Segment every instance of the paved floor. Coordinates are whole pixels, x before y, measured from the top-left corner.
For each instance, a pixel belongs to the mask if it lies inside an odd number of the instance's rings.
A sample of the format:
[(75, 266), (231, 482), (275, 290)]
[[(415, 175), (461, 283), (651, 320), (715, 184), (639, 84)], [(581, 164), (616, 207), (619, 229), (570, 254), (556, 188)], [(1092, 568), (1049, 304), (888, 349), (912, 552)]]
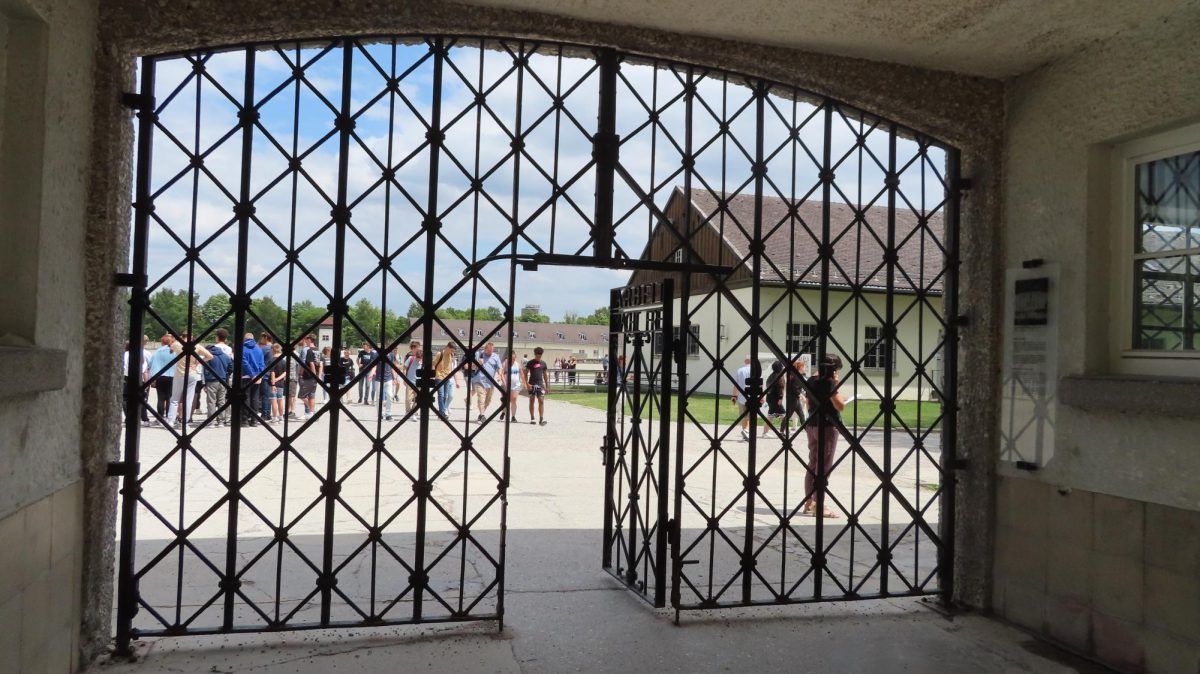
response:
[[(601, 570), (604, 474), (599, 449), (604, 413), (552, 399), (547, 402), (549, 426), (466, 423), (466, 414), (456, 402), (457, 432), (435, 423), (430, 451), (431, 498), (424, 543), (418, 550), (411, 474), (416, 474), (416, 423), (383, 422), (367, 407), (349, 406), (357, 421), (341, 424), (336, 457), (328, 454), (329, 426), (321, 416), (297, 435), (294, 427), (244, 431), (239, 464), (244, 486), (236, 518), (222, 499), (230, 463), (228, 429), (200, 429), (181, 454), (165, 429), (143, 432), (144, 501), (159, 513), (139, 512), (138, 556), (144, 607), (137, 624), (187, 622), (194, 627), (220, 624), (223, 603), (217, 576), (230, 557), (225, 534), (232, 522), (238, 541), (232, 557), (243, 582), (233, 613), (238, 624), (317, 621), (321, 612), (316, 580), (322, 561), (326, 506), (316, 476), (332, 462), (344, 478), (333, 512), (332, 556), (338, 581), (330, 607), (333, 619), (356, 620), (361, 613), (404, 618), (419, 606), (426, 616), (494, 613), (500, 554), (505, 554), (505, 628), (486, 623), (145, 640), (142, 662), (107, 665), (111, 672), (358, 671), (737, 671), (786, 668), (791, 671), (1080, 671), (1041, 654), (1022, 633), (972, 615), (947, 619), (912, 599), (683, 614), (681, 627), (673, 626), (673, 613), (653, 610)], [(925, 581), (933, 569), (934, 547), (916, 524), (936, 528), (936, 508), (928, 482), (937, 450), (912, 452), (912, 441), (895, 436), (889, 444), (896, 491), (885, 502), (877, 475), (865, 464), (886, 462), (883, 437), (873, 434), (833, 472), (831, 493), (847, 505), (842, 519), (827, 521), (821, 531), (831, 562), (825, 575), (810, 571), (817, 520), (787, 516), (802, 496), (804, 470), (779, 436), (760, 443), (758, 463), (762, 484), (749, 519), (742, 489), (749, 448), (735, 436), (716, 444), (699, 429), (690, 429), (685, 444), (685, 464), (704, 480), (689, 478), (682, 537), (688, 550), (686, 601), (741, 592), (735, 543), (744, 543), (747, 520), (760, 562), (750, 590), (754, 599), (785, 591), (798, 598), (877, 589), (883, 577), (876, 544), (886, 539), (896, 557), (885, 567), (893, 588)], [(501, 503), (496, 497), (505, 432), (512, 449), (506, 547), (499, 546)], [(407, 580), (419, 551), (430, 571), (430, 591), (417, 602)], [(905, 494), (926, 516), (915, 519), (897, 502)], [(457, 522), (472, 522), (470, 539), (456, 535)], [(180, 545), (171, 528), (188, 530), (188, 545)], [(719, 533), (706, 528), (710, 516), (719, 524)]]

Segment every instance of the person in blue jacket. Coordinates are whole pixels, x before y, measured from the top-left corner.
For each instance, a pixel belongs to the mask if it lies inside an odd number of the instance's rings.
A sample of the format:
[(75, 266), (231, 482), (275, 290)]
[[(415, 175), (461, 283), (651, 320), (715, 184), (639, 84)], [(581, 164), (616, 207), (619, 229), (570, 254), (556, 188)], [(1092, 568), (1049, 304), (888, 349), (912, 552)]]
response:
[(240, 424), (244, 426), (257, 426), (256, 417), (259, 413), (261, 406), (261, 387), (258, 380), (264, 368), (264, 362), (262, 353), (252, 333), (246, 333), (242, 347), (242, 359), (241, 385), (246, 394), (244, 408), (244, 417)]
[(224, 347), (229, 332), (223, 328), (218, 328), (216, 332), (216, 341), (213, 348), (209, 350), (213, 357), (207, 364), (203, 372), (205, 394), (208, 413), (213, 427), (229, 425), (229, 409), (225, 407), (228, 382), (233, 366), (233, 362)]

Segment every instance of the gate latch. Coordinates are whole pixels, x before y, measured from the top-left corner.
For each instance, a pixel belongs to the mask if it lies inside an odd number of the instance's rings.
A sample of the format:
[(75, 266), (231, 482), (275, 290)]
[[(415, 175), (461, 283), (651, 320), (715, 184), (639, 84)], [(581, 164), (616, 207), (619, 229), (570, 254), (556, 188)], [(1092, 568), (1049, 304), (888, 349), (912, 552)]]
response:
[(140, 462), (118, 461), (107, 463), (106, 475), (110, 477), (132, 477), (137, 475), (140, 469)]

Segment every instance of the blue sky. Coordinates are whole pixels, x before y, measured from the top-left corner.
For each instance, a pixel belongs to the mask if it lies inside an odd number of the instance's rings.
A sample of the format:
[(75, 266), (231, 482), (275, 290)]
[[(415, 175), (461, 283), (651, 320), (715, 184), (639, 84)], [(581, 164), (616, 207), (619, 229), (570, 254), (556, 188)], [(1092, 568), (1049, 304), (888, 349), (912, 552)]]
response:
[[(512, 231), (514, 166), (509, 144), (520, 113), (527, 156), (521, 158), (516, 220), (523, 223), (549, 200), (553, 184), (535, 165), (562, 183), (588, 165), (596, 117), (598, 81), (592, 60), (558, 56), (552, 47), (532, 56), (519, 84), (511, 53), (471, 43), (452, 48), (443, 74), (442, 119), (448, 126), (436, 190), (445, 238), (469, 261), (503, 248)], [(328, 221), (338, 182), (338, 135), (330, 133), (341, 98), (343, 51), (315, 48), (255, 51), (254, 93), (266, 132), (254, 132), (250, 183), (259, 222), (249, 236), (248, 279), (258, 295), (272, 295), (279, 302), (290, 299), (327, 302), (314, 280), (332, 291), (334, 281), (334, 236), (332, 228), (299, 251), (298, 260), (313, 278), (291, 265), (268, 231), (286, 247), (299, 247)], [(379, 254), (391, 255), (420, 232), (420, 214), (429, 194), (429, 152), (423, 145), (432, 102), (432, 60), (425, 45), (372, 44), (354, 53), (349, 100), (356, 119), (346, 175), (355, 234), (347, 235), (345, 285), (352, 302), (363, 297), (403, 312), (422, 290), (427, 257), (423, 238), (395, 255), (395, 277), (378, 270)], [(237, 124), (236, 107), (213, 81), (193, 75), (191, 63), (183, 58), (158, 62), (155, 94), (160, 105), (179, 90), (159, 115), (164, 131), (154, 134), (152, 184), (156, 213), (186, 245), (207, 240), (233, 219), (230, 197), (202, 171), (191, 170), (180, 146), (206, 153), (205, 167), (231, 195), (238, 195), (243, 134), (230, 132)], [(680, 164), (680, 154), (663, 132), (683, 143), (685, 120), (681, 99), (658, 114), (659, 136), (653, 139), (642, 102), (657, 108), (678, 95), (683, 85), (668, 71), (626, 62), (618, 88), (618, 133), (622, 136), (621, 163), (645, 190), (655, 184), (654, 202), (661, 207), (683, 175), (664, 181)], [(755, 121), (748, 87), (707, 78), (700, 83), (693, 118), (695, 144), (704, 145), (727, 120), (729, 134), (700, 152), (695, 171), (712, 189), (735, 191), (749, 178), (751, 162), (731, 139), (753, 154)], [(780, 115), (768, 107), (764, 135), (770, 178), (785, 196), (803, 197), (816, 184), (823, 134), (820, 114), (790, 139), (790, 127), (809, 117), (815, 107), (772, 96)], [(609, 288), (624, 284), (627, 273), (578, 268), (546, 268), (534, 273), (517, 270), (515, 305), (538, 304), (556, 320), (566, 311), (588, 313), (607, 302)], [(518, 252), (584, 253), (594, 201), (594, 177), (590, 169), (525, 229)], [(435, 292), (454, 306), (495, 305), (508, 293), (508, 263), (491, 263), (483, 274), (487, 283), (471, 283), (455, 291), (465, 264), (440, 240), (435, 255)], [(833, 117), (832, 156), (852, 155), (838, 170), (839, 201), (868, 203), (882, 190), (883, 173), (864, 151), (855, 151), (857, 121)], [(192, 279), (188, 267), (166, 276), (183, 255), (181, 246), (156, 222), (150, 234), (149, 279), (177, 289), (191, 286), (205, 297), (221, 287), (198, 266)], [(617, 244), (632, 257), (640, 253), (654, 221), (620, 179), (616, 190)], [(940, 171), (945, 159), (939, 151), (901, 175), (901, 188), (918, 207), (933, 208), (942, 199), (932, 166)], [(228, 228), (200, 254), (215, 275), (233, 288), (237, 265), (237, 228)], [(230, 94), (240, 99), (245, 86), (245, 51), (218, 53), (205, 62), (206, 72)], [(868, 132), (862, 145), (884, 161), (887, 155), (887, 132)], [(900, 138), (897, 149), (901, 164), (917, 152), (915, 142)], [(545, 116), (556, 90), (567, 92), (562, 111)], [(289, 172), (287, 154), (301, 155), (305, 177)], [(481, 176), (490, 200), (468, 192), (475, 175)], [(404, 98), (383, 92), (394, 72)], [(305, 85), (289, 81), (294, 64), (304, 68)], [(395, 182), (381, 181), (383, 169), (377, 162), (395, 168)], [(475, 104), (475, 90), (486, 91), (487, 111)]]

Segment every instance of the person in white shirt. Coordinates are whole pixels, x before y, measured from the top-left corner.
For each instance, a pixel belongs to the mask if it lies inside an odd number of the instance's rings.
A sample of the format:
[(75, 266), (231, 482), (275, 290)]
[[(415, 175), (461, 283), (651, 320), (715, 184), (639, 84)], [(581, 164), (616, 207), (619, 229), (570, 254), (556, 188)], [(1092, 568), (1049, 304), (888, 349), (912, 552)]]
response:
[(750, 417), (755, 414), (761, 400), (755, 400), (752, 406), (746, 398), (747, 380), (752, 377), (751, 357), (747, 355), (744, 360), (744, 365), (735, 372), (735, 387), (731, 394), (732, 400), (737, 406), (742, 417), (740, 422), (741, 430), (741, 437), (743, 441), (748, 441), (750, 433)]
[(487, 409), (490, 404), (494, 388), (494, 382), (498, 382), (502, 375), (500, 371), (503, 366), (501, 359), (494, 351), (494, 345), (491, 341), (484, 346), (482, 352), (476, 353), (476, 360), (477, 366), (475, 375), (472, 379), (472, 391), (475, 395), (478, 412), (477, 421), (481, 422), (485, 421)]
[[(144, 336), (140, 356), (140, 376), (138, 380), (142, 395), (142, 403), (140, 407), (140, 418), (143, 425), (148, 424), (149, 420), (148, 411), (148, 399), (149, 391), (147, 384), (149, 377), (149, 359), (145, 354), (144, 350), (148, 339)], [(123, 375), (128, 378), (129, 372), (129, 343), (127, 340), (125, 350), (123, 353)], [(127, 417), (125, 422), (128, 423)]]

